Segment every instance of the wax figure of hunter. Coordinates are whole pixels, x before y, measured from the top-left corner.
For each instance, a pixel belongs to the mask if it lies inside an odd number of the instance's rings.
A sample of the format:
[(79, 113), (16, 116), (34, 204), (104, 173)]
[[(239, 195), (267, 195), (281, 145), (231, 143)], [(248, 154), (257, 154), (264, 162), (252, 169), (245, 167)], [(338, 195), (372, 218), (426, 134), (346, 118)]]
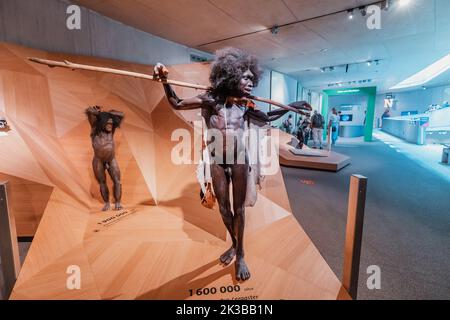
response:
[(122, 210), (121, 199), (122, 191), (120, 177), (120, 170), (115, 155), (115, 151), (114, 134), (116, 129), (119, 128), (124, 116), (123, 112), (112, 110), (106, 112), (102, 111), (101, 107), (95, 106), (87, 108), (85, 112), (91, 126), (91, 138), (94, 151), (94, 156), (92, 164), (95, 176), (100, 186), (100, 190), (104, 203), (102, 211), (106, 211), (110, 209), (109, 189), (106, 182), (106, 175), (105, 171), (107, 170), (113, 182), (115, 205), (115, 210)]
[[(214, 159), (210, 167), (213, 189), (218, 202), (222, 219), (232, 239), (232, 246), (219, 258), (223, 264), (229, 265), (236, 256), (235, 266), (236, 279), (244, 281), (250, 278), (250, 272), (244, 260), (244, 248), (245, 204), (249, 166), (246, 155), (244, 163), (238, 161), (242, 155), (233, 142), (229, 143), (229, 139), (240, 140), (244, 130), (245, 122), (249, 117), (264, 122), (269, 122), (277, 119), (286, 114), (287, 110), (277, 110), (273, 112), (265, 113), (249, 107), (242, 98), (250, 96), (254, 87), (256, 87), (262, 73), (255, 58), (243, 51), (235, 48), (226, 48), (216, 52), (216, 56), (211, 68), (210, 79), (211, 87), (207, 92), (188, 99), (179, 99), (169, 84), (164, 84), (165, 93), (171, 105), (178, 110), (183, 110), (201, 108), (201, 113), (208, 129), (215, 129), (221, 131), (223, 138), (223, 162), (216, 162), (217, 156), (213, 150), (209, 150)], [(164, 65), (156, 64), (153, 76), (159, 77), (163, 82), (168, 77), (168, 72)], [(233, 202), (233, 211), (230, 203), (229, 186), (232, 182)], [(298, 110), (305, 109), (304, 104), (300, 103), (295, 106)], [(230, 163), (230, 155), (234, 162)]]

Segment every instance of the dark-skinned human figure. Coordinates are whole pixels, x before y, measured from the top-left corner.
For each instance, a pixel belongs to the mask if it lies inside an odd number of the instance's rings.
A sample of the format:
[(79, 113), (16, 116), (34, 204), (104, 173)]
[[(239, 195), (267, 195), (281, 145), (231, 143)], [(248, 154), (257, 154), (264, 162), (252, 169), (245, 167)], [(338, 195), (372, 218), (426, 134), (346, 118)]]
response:
[[(208, 130), (214, 129), (220, 132), (223, 138), (223, 157), (217, 157), (216, 150), (207, 149), (213, 159), (210, 167), (213, 189), (219, 205), (219, 210), (223, 221), (232, 241), (232, 247), (220, 256), (220, 262), (228, 266), (235, 258), (235, 273), (237, 281), (244, 281), (250, 278), (250, 272), (244, 259), (245, 202), (249, 169), (248, 157), (239, 153), (244, 151), (239, 151), (235, 142), (241, 140), (245, 127), (245, 120), (252, 119), (266, 123), (276, 120), (286, 114), (287, 110), (278, 110), (267, 113), (245, 106), (245, 97), (250, 97), (253, 90), (257, 85), (262, 73), (255, 58), (242, 50), (234, 48), (226, 48), (216, 52), (215, 59), (211, 67), (210, 79), (211, 86), (208, 91), (192, 98), (180, 99), (170, 85), (164, 82), (168, 75), (168, 71), (164, 65), (156, 64), (153, 74), (162, 81), (167, 98), (174, 109), (179, 110), (200, 109)], [(231, 207), (230, 194), (230, 182), (232, 187), (233, 208)], [(218, 162), (217, 159), (228, 160)], [(244, 163), (237, 159), (245, 159)], [(232, 164), (228, 159), (233, 158)], [(234, 139), (230, 144), (229, 139)], [(303, 105), (297, 109), (303, 109)]]
[(114, 134), (116, 129), (120, 127), (124, 117), (123, 112), (112, 110), (105, 112), (98, 106), (88, 107), (85, 112), (91, 126), (91, 134), (92, 146), (94, 151), (94, 155), (92, 163), (94, 174), (100, 186), (100, 191), (104, 204), (102, 211), (110, 210), (110, 195), (106, 179), (106, 171), (108, 172), (113, 182), (113, 195), (115, 202), (115, 210), (120, 210), (123, 208), (121, 202), (122, 191), (121, 180), (121, 174), (119, 166), (115, 156), (115, 151)]

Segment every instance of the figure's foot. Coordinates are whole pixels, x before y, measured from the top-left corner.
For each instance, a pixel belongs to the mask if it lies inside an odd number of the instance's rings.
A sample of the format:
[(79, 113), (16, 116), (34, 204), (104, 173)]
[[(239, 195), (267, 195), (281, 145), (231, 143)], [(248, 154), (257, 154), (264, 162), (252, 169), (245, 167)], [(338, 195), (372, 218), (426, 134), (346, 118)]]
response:
[(116, 202), (115, 205), (115, 209), (116, 211), (120, 210), (124, 209), (123, 208), (120, 202)]
[(243, 258), (239, 258), (241, 259), (237, 259), (235, 263), (236, 279), (239, 281), (245, 281), (249, 279), (250, 277), (250, 273), (246, 264)]
[(110, 203), (108, 202), (109, 203), (105, 203), (104, 208), (103, 206), (102, 211), (106, 211), (110, 210)]
[(232, 261), (236, 254), (236, 251), (234, 247), (232, 247), (229, 249), (224, 253), (220, 256), (220, 262), (224, 264), (225, 265), (229, 265)]

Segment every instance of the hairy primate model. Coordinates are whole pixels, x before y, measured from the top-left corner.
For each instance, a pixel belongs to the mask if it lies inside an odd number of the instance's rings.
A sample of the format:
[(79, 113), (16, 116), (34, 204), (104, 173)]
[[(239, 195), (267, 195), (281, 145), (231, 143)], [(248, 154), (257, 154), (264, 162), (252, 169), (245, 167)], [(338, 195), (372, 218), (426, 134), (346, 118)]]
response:
[[(169, 84), (164, 83), (169, 73), (163, 64), (155, 65), (154, 75), (162, 80), (167, 98), (173, 107), (178, 110), (183, 110), (200, 108), (208, 129), (218, 129), (223, 135), (223, 159), (228, 159), (222, 163), (214, 162), (210, 165), (214, 192), (218, 202), (222, 219), (232, 239), (232, 247), (220, 256), (220, 261), (228, 266), (236, 256), (235, 264), (236, 279), (244, 281), (250, 278), (250, 273), (244, 259), (244, 249), (245, 203), (249, 166), (248, 161), (241, 163), (237, 160), (243, 158), (235, 147), (237, 143), (229, 143), (228, 139), (240, 140), (244, 131), (245, 121), (251, 118), (261, 122), (269, 122), (277, 119), (286, 114), (287, 110), (276, 110), (267, 114), (247, 106), (244, 102), (246, 97), (250, 97), (253, 89), (257, 85), (262, 73), (255, 58), (242, 50), (234, 48), (226, 48), (216, 52), (215, 60), (212, 65), (210, 76), (211, 87), (206, 93), (187, 99), (180, 99)], [(229, 190), (230, 182), (232, 183), (233, 203), (233, 209), (231, 206)], [(304, 104), (300, 104), (297, 108), (307, 110)], [(213, 150), (209, 150), (213, 158), (217, 159), (215, 154)], [(234, 159), (234, 163), (229, 163), (229, 158)], [(244, 154), (244, 159), (248, 159)]]
[(106, 181), (106, 177), (105, 170), (107, 170), (114, 184), (113, 188), (114, 190), (115, 210), (122, 210), (121, 200), (122, 190), (121, 191), (120, 170), (115, 155), (115, 151), (114, 134), (116, 129), (119, 128), (124, 116), (123, 112), (112, 110), (105, 112), (98, 106), (88, 108), (85, 112), (91, 126), (91, 138), (94, 151), (94, 156), (92, 164), (95, 176), (100, 185), (100, 190), (104, 203), (102, 211), (106, 211), (110, 209), (109, 190)]

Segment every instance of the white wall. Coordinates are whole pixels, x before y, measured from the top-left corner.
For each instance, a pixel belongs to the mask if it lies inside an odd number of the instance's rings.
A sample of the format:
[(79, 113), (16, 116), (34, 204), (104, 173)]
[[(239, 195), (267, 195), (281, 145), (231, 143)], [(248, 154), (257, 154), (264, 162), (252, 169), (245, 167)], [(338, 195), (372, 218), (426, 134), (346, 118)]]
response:
[[(424, 112), (432, 104), (441, 104), (445, 101), (450, 101), (450, 86), (442, 86), (440, 87), (430, 88), (426, 90), (419, 90), (396, 93), (394, 93), (396, 102), (394, 106), (391, 110), (391, 117), (400, 116), (403, 111), (417, 111), (420, 113)], [(385, 94), (381, 95), (377, 95), (376, 101), (375, 118), (380, 117), (384, 111), (384, 104)]]
[[(260, 80), (258, 86), (254, 89), (253, 94), (253, 95), (264, 98), (270, 99), (271, 97), (271, 71), (266, 69), (265, 69), (261, 79)], [(267, 104), (260, 102), (256, 102), (257, 105), (262, 111), (267, 112), (269, 111), (269, 104)]]
[[(272, 100), (286, 104), (286, 105), (293, 102), (297, 101), (297, 95), (298, 81), (295, 79), (284, 74), (272, 70), (271, 96)], [(288, 117), (290, 113), (289, 113), (276, 121), (272, 122), (272, 126), (280, 126), (283, 121)], [(293, 122), (294, 126), (297, 123)], [(295, 116), (294, 119), (295, 122)]]
[(69, 30), (66, 26), (67, 15), (66, 11), (71, 2), (64, 0), (0, 0), (0, 41), (5, 41), (48, 51), (94, 56), (144, 64), (154, 64), (159, 61), (168, 64), (190, 63), (190, 52), (199, 52), (187, 47), (152, 35), (133, 28), (98, 14), (81, 6), (81, 30)]

